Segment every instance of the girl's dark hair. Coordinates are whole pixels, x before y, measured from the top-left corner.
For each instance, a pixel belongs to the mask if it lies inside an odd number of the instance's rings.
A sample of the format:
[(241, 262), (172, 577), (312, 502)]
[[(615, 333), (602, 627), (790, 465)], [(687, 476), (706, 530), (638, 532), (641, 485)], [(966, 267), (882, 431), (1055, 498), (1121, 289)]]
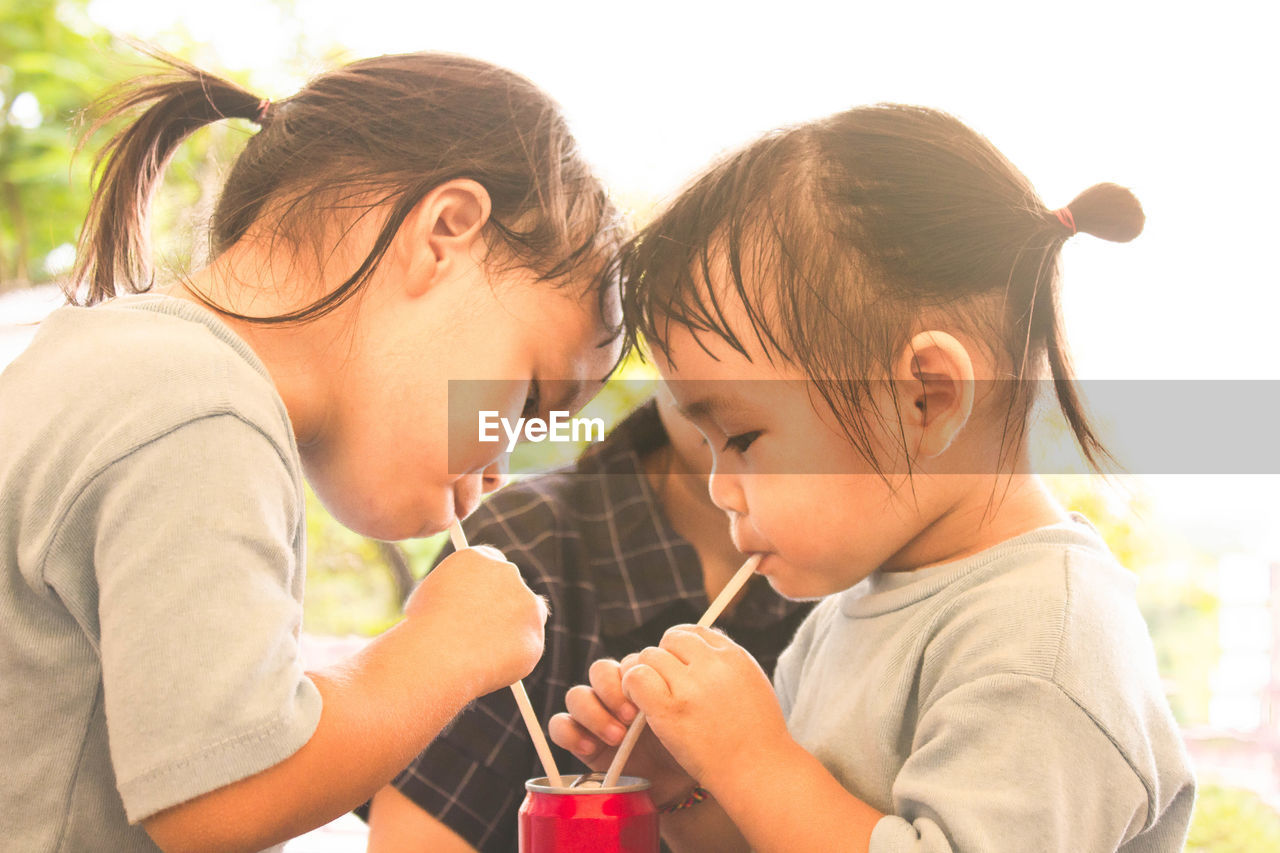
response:
[(726, 292), (745, 306), (748, 330), (769, 356), (793, 362), (811, 377), (859, 452), (874, 463), (865, 403), (875, 381), (864, 377), (889, 373), (893, 357), (906, 345), (918, 319), (930, 309), (943, 308), (1009, 360), (1013, 374), (1002, 454), (1020, 445), (1037, 375), (1045, 359), (1064, 415), (1089, 462), (1097, 469), (1110, 456), (1089, 422), (1074, 383), (1058, 305), (1058, 262), (1061, 246), (1076, 230), (1114, 241), (1129, 241), (1141, 232), (1145, 217), (1134, 195), (1117, 184), (1100, 184), (1083, 192), (1060, 214), (1045, 207), (1026, 178), (984, 138), (947, 113), (919, 107), (886, 104), (852, 109), (829, 118), (769, 134), (709, 169), (625, 247), (620, 263), (628, 331), (670, 357), (666, 334), (670, 322), (718, 336), (746, 356), (745, 346), (728, 323), (722, 301)]
[(270, 223), (272, 234), (299, 246), (302, 236), (337, 211), (360, 217), (385, 204), (389, 211), (370, 250), (354, 273), (335, 289), (296, 311), (274, 317), (248, 317), (215, 305), (223, 314), (263, 323), (299, 322), (325, 315), (356, 294), (369, 279), (406, 216), (427, 193), (449, 179), (470, 178), (482, 185), (491, 197), (490, 242), (501, 262), (535, 270), (544, 280), (560, 284), (586, 269), (602, 303), (609, 297), (611, 276), (600, 272), (623, 238), (619, 215), (578, 150), (557, 104), (526, 78), (483, 61), (445, 54), (419, 53), (365, 59), (317, 77), (292, 97), (270, 104), (241, 87), (171, 57), (153, 54), (168, 66), (167, 72), (140, 78), (105, 97), (85, 138), (118, 117), (142, 113), (110, 139), (94, 163), (99, 180), (79, 242), (77, 264), (66, 290), (70, 302), (93, 304), (124, 291), (145, 292), (152, 284), (147, 219), (150, 200), (176, 147), (199, 127), (227, 118), (247, 119), (261, 125), (234, 163), (213, 215), (210, 246), (215, 256), (240, 240), (260, 219)]

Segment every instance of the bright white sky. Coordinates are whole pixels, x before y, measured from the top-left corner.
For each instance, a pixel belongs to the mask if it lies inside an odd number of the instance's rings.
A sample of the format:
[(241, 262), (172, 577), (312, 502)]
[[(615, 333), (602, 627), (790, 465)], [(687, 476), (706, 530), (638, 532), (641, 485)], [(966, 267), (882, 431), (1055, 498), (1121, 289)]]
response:
[[(770, 4), (673, 2), (440, 2), (296, 0), (292, 19), (262, 0), (94, 0), (90, 14), (115, 31), (174, 46), (180, 30), (209, 51), (197, 59), (214, 70), (247, 71), (265, 96), (286, 96), (301, 84), (296, 56), (319, 57), (327, 46), (343, 45), (357, 56), (431, 48), (475, 55), (520, 71), (554, 94), (564, 106), (581, 144), (623, 198), (665, 197), (714, 156), (780, 124), (814, 118), (854, 104), (891, 100), (943, 107), (987, 135), (1034, 183), (1047, 203), (1056, 207), (1095, 182), (1110, 180), (1133, 187), (1149, 215), (1145, 234), (1129, 246), (1077, 238), (1064, 251), (1064, 307), (1078, 371), (1083, 378), (1280, 378), (1274, 323), (1280, 315), (1280, 277), (1274, 252), (1280, 172), (1275, 153), (1280, 16), (1274, 3), (1229, 1), (1208, 5), (1173, 2), (841, 3), (800, 0)], [(1249, 526), (1280, 528), (1280, 478), (1255, 477), (1229, 487), (1260, 516)]]
[(92, 16), (116, 31), (165, 43), (180, 26), (209, 49), (208, 63), (225, 70), (248, 71), (265, 95), (283, 97), (302, 83), (294, 58), (340, 43), (358, 56), (436, 48), (487, 58), (528, 75), (562, 101), (582, 145), (615, 189), (630, 196), (666, 196), (714, 156), (778, 125), (820, 116), (851, 105), (886, 100), (920, 103), (951, 111), (987, 135), (1029, 176), (1049, 205), (1063, 204), (1092, 183), (1109, 179), (1133, 187), (1149, 213), (1146, 233), (1132, 245), (1116, 246), (1081, 238), (1066, 249), (1064, 297), (1080, 374), (1090, 378), (1280, 378), (1271, 322), (1280, 312), (1280, 274), (1272, 254), (1280, 171), (1275, 154), (1275, 91), (1280, 79), (1276, 5), (1257, 2), (1199, 4), (1122, 2), (873, 4), (800, 1), (773, 4), (672, 2), (437, 2), (297, 0), (292, 19), (263, 0), (94, 0)]

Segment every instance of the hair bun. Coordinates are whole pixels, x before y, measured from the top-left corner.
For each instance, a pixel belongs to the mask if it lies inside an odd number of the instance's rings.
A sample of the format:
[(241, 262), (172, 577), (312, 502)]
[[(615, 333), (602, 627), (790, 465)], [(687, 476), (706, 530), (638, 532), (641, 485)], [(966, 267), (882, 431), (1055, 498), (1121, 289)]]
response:
[(1145, 215), (1139, 201), (1129, 189), (1113, 183), (1099, 183), (1080, 193), (1068, 206), (1078, 232), (1086, 233), (1112, 242), (1129, 242), (1141, 234), (1145, 221)]

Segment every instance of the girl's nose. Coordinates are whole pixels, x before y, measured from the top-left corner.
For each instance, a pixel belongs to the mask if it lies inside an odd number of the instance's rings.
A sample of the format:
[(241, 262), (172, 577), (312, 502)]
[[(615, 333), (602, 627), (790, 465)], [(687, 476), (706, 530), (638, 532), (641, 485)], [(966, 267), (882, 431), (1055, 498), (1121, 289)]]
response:
[(500, 457), (484, 469), (482, 473), (482, 493), (487, 494), (497, 490), (505, 484), (507, 480), (508, 454), (503, 453)]

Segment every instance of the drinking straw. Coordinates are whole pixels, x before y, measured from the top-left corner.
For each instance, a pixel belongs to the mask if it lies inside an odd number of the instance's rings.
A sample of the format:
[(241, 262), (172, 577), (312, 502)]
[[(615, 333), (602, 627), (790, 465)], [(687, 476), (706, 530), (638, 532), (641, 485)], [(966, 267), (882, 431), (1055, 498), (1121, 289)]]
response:
[[(710, 627), (726, 608), (755, 571), (764, 555), (758, 553), (750, 556), (720, 592), (696, 624), (700, 627)], [(645, 715), (641, 710), (632, 722), (605, 776), (601, 786), (606, 788), (615, 786), (634, 747), (645, 726)]]
[[(532, 706), (522, 680), (509, 685), (551, 786), (556, 787), (564, 787), (563, 780), (557, 768), (547, 740)], [(449, 530), (451, 541), (455, 550), (460, 551), (469, 547), (466, 537), (459, 520), (455, 519)]]

